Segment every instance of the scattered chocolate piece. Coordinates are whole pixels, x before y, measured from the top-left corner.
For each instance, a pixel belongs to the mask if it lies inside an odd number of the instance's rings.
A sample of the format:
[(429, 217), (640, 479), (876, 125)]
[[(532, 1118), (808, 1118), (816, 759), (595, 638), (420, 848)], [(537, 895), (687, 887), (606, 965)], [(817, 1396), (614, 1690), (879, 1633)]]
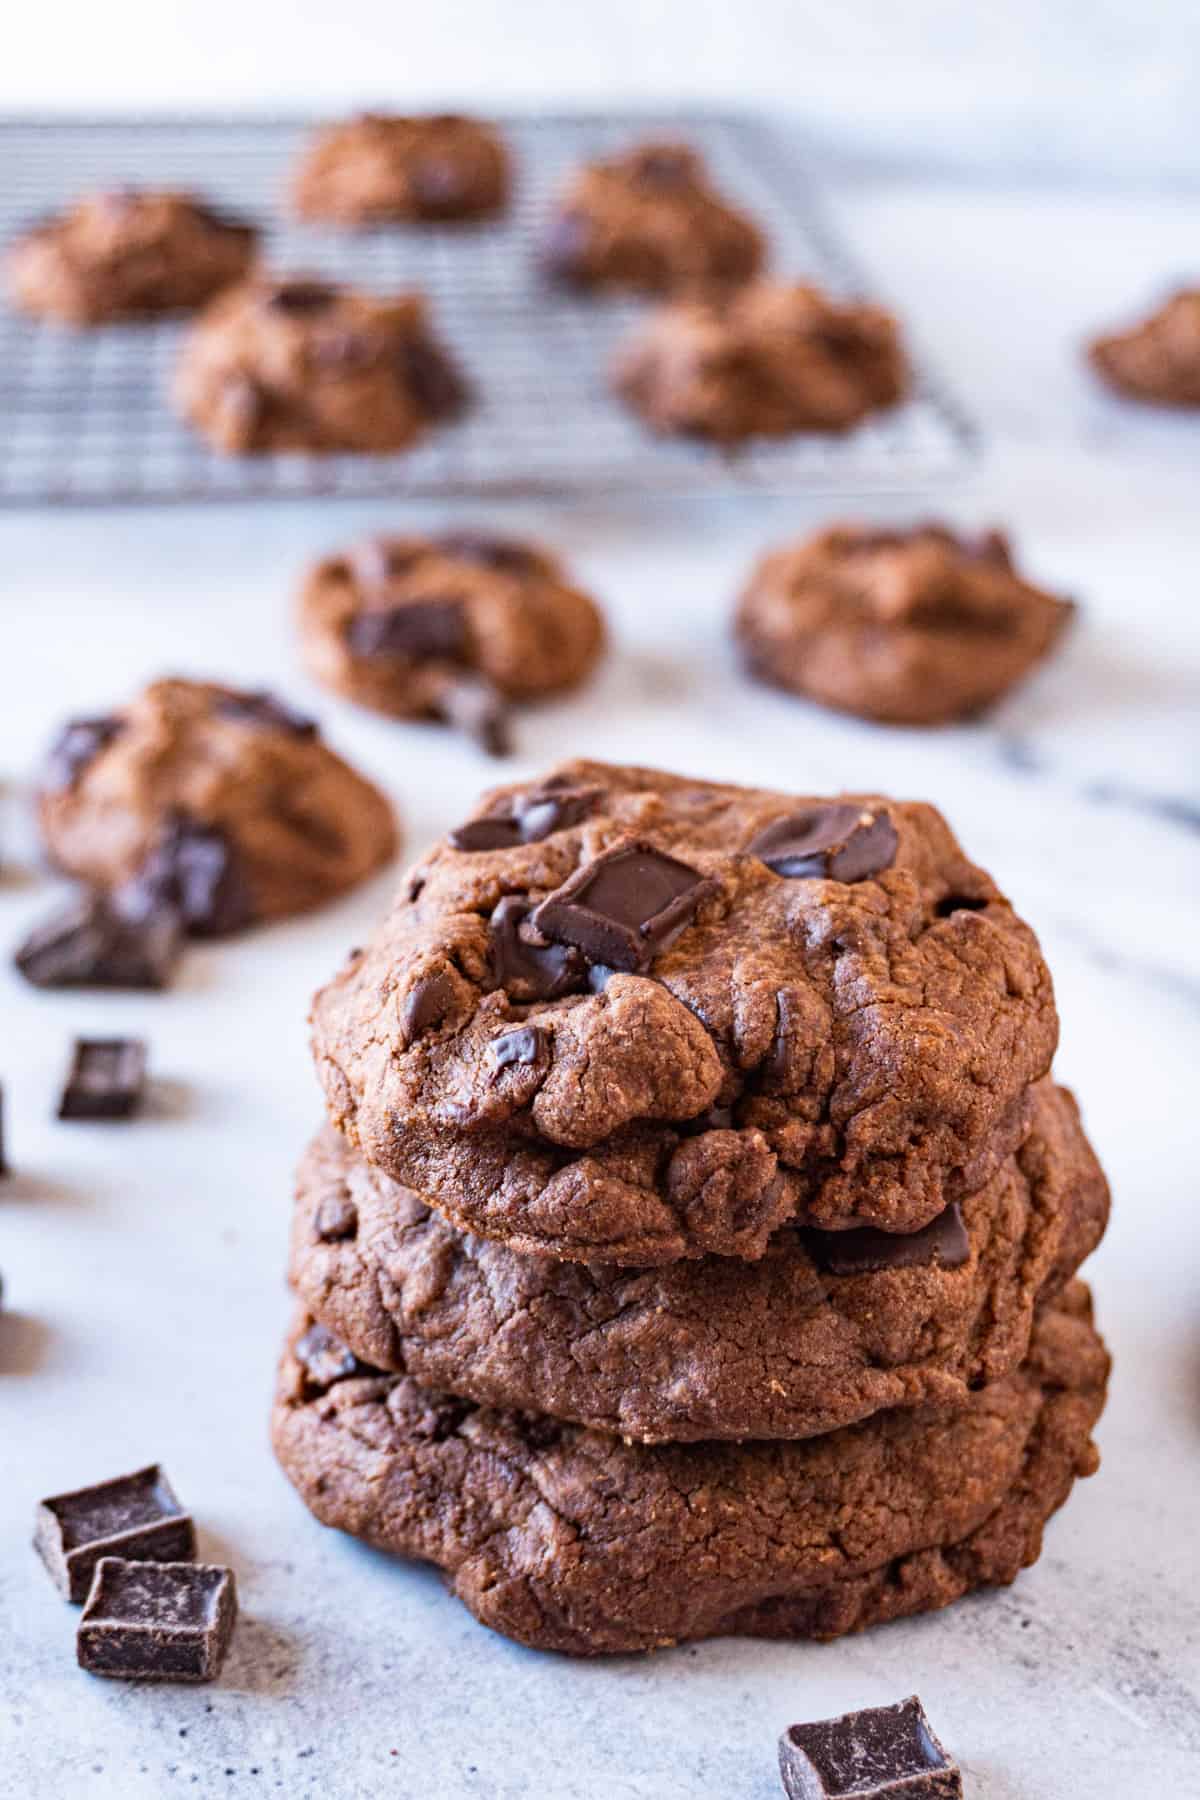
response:
[(527, 1025), (495, 1037), (491, 1046), (491, 1056), (493, 1064), (497, 1071), (515, 1064), (531, 1065), (537, 1062), (546, 1044), (545, 1033), (537, 1026)]
[(358, 1219), (357, 1207), (344, 1189), (326, 1195), (319, 1203), (313, 1216), (313, 1228), (315, 1236), (322, 1242), (335, 1242), (353, 1237), (357, 1231)]
[(405, 657), (416, 661), (455, 660), (464, 653), (467, 639), (465, 606), (460, 598), (447, 596), (409, 602), (392, 608), (358, 612), (349, 620), (345, 635), (347, 645), (354, 655), (365, 657)]
[(489, 919), (491, 955), (496, 982), (513, 998), (522, 1002), (554, 999), (581, 988), (586, 981), (587, 969), (584, 959), (577, 950), (569, 946), (548, 942), (529, 924), (530, 904), (523, 896), (507, 895), (497, 904)]
[(790, 1726), (778, 1742), (782, 1783), (790, 1800), (962, 1800), (962, 1776), (934, 1734), (917, 1696), (895, 1705), (852, 1712), (834, 1719)]
[(80, 1603), (87, 1597), (97, 1563), (102, 1557), (119, 1556), (131, 1561), (186, 1562), (194, 1558), (196, 1549), (193, 1519), (183, 1511), (160, 1465), (151, 1465), (102, 1483), (47, 1498), (39, 1503), (35, 1520), (34, 1546), (58, 1588), (71, 1602)]
[(450, 832), (448, 841), (459, 851), (472, 852), (511, 847), (517, 844), (541, 841), (559, 830), (565, 829), (585, 818), (602, 791), (598, 788), (575, 787), (558, 790), (542, 788), (517, 800), (509, 813), (492, 814), (470, 821)]
[(899, 841), (887, 812), (872, 813), (850, 804), (837, 802), (785, 816), (772, 822), (752, 839), (746, 850), (767, 864), (775, 873), (787, 878), (821, 878), (851, 883), (879, 873), (892, 865)]
[(959, 1267), (969, 1259), (970, 1244), (959, 1206), (953, 1202), (925, 1227), (913, 1233), (891, 1233), (869, 1226), (840, 1231), (804, 1230), (804, 1240), (818, 1266), (832, 1275), (843, 1276), (937, 1264), (949, 1269)]
[(433, 1025), (442, 1021), (455, 1001), (455, 985), (445, 970), (433, 970), (418, 979), (408, 993), (404, 1004), (403, 1019), (406, 1034), (409, 1042), (415, 1041)]
[(714, 884), (688, 865), (641, 841), (608, 850), (581, 868), (536, 908), (532, 923), (548, 938), (576, 946), (592, 962), (627, 972), (643, 972), (689, 923), (699, 903), (714, 890)]
[(501, 696), (482, 676), (464, 673), (449, 678), (442, 684), (437, 701), (438, 715), (443, 721), (472, 739), (490, 756), (503, 756), (509, 753), (511, 746), (508, 718)]
[(217, 827), (202, 824), (183, 814), (175, 814), (138, 873), (119, 893), (116, 900), (122, 911), (135, 918), (168, 905), (177, 908), (189, 933), (198, 937), (216, 937), (247, 927), (257, 920), (257, 908), (231, 840)]
[(138, 1109), (143, 1096), (147, 1055), (145, 1041), (131, 1039), (77, 1039), (74, 1046), (72, 1066), (60, 1100), (58, 1114), (59, 1120), (113, 1120), (130, 1118)]
[(48, 790), (57, 791), (71, 787), (82, 771), (123, 729), (123, 720), (115, 715), (92, 718), (71, 720), (63, 727), (50, 749), (43, 772), (43, 784)]
[(365, 1368), (346, 1345), (323, 1325), (313, 1324), (295, 1343), (294, 1354), (305, 1370), (308, 1378), (319, 1389), (326, 1389), (337, 1382), (366, 1372)]
[(232, 1569), (192, 1562), (139, 1562), (104, 1556), (98, 1564), (77, 1632), (77, 1660), (83, 1670), (110, 1678), (200, 1682), (214, 1679), (222, 1667), (237, 1617), (236, 1585)]
[(301, 739), (315, 739), (319, 733), (316, 721), (291, 709), (276, 696), (265, 689), (251, 692), (232, 694), (217, 703), (216, 710), (221, 716), (270, 729), (278, 729)]
[(105, 895), (87, 892), (36, 928), (14, 954), (14, 964), (29, 982), (42, 988), (89, 987), (160, 990), (167, 987), (182, 945), (182, 922), (179, 912), (167, 902), (149, 909), (139, 918), (128, 917)]

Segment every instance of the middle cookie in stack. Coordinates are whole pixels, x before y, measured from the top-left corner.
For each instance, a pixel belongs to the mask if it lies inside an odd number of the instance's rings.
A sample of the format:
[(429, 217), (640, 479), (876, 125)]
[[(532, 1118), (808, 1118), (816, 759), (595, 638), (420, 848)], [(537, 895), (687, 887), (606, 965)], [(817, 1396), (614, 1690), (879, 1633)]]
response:
[(300, 1173), (291, 1273), (304, 1307), (285, 1356), (274, 1428), (280, 1460), (318, 1517), (386, 1546), (441, 1563), (478, 1616), (528, 1643), (583, 1652), (635, 1648), (727, 1630), (826, 1636), (1009, 1579), (1038, 1553), (1042, 1523), (1095, 1461), (1089, 1433), (1102, 1404), (1107, 1362), (1074, 1272), (1104, 1230), (1108, 1193), (1069, 1096), (1045, 1079), (1058, 1032), (1049, 977), (1033, 936), (931, 808), (868, 797), (818, 802), (579, 762), (535, 786), (501, 790), (420, 865), (374, 943), (316, 998), (316, 1055), (334, 1123), (311, 1147)]

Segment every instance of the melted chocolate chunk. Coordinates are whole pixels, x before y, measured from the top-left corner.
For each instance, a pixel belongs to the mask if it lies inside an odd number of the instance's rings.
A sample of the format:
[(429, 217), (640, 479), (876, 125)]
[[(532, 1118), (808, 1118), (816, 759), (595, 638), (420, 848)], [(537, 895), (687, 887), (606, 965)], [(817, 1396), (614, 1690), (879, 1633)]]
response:
[(780, 1773), (789, 1800), (963, 1800), (961, 1775), (934, 1734), (918, 1698), (914, 1696), (895, 1705), (849, 1713), (838, 1718), (790, 1726), (779, 1741)]
[(869, 1227), (838, 1231), (804, 1230), (804, 1241), (819, 1268), (838, 1277), (913, 1267), (939, 1266), (952, 1269), (963, 1265), (970, 1256), (970, 1244), (959, 1206), (953, 1203), (927, 1225), (914, 1233), (896, 1234)]
[(36, 928), (15, 953), (14, 962), (21, 974), (34, 985), (45, 988), (88, 987), (161, 990), (167, 986), (181, 950), (182, 922), (178, 911), (167, 903), (150, 909), (141, 918), (129, 919), (106, 896), (92, 892), (81, 897)]
[(109, 716), (71, 720), (65, 725), (51, 747), (43, 773), (43, 786), (50, 791), (59, 791), (71, 787), (85, 768), (124, 729), (124, 722), (119, 716)]
[(147, 1056), (146, 1044), (142, 1039), (77, 1039), (74, 1045), (72, 1066), (59, 1103), (58, 1114), (59, 1120), (121, 1120), (129, 1118), (139, 1109), (143, 1096)]
[(133, 1561), (185, 1561), (195, 1557), (195, 1533), (192, 1518), (183, 1511), (160, 1465), (151, 1465), (114, 1479), (47, 1498), (39, 1503), (35, 1519), (34, 1546), (59, 1590), (75, 1604), (86, 1599), (97, 1563), (105, 1556), (117, 1556)]
[(77, 1633), (77, 1658), (81, 1668), (108, 1678), (200, 1682), (214, 1679), (220, 1670), (230, 1642), (237, 1614), (235, 1579), (230, 1568), (186, 1562), (134, 1562), (108, 1556), (99, 1562)]
[(443, 596), (429, 599), (416, 599), (394, 607), (357, 612), (346, 626), (345, 639), (352, 653), (366, 658), (385, 657), (403, 657), (413, 661), (452, 660), (462, 657), (467, 647), (466, 611), (463, 600), (457, 596)]
[(461, 852), (475, 852), (512, 847), (518, 844), (542, 841), (557, 831), (569, 828), (587, 816), (602, 791), (596, 787), (584, 787), (553, 789), (548, 786), (516, 799), (510, 812), (492, 814), (466, 823), (450, 832), (449, 843)]
[(324, 311), (332, 304), (336, 296), (336, 289), (329, 283), (313, 279), (297, 279), (278, 283), (265, 295), (265, 304), (273, 310), (289, 315), (302, 316)]
[(546, 1046), (546, 1035), (538, 1026), (527, 1025), (498, 1036), (492, 1042), (490, 1049), (491, 1059), (497, 1071), (515, 1064), (532, 1065), (538, 1061)]
[(451, 419), (465, 411), (469, 397), (468, 385), (442, 350), (429, 339), (415, 338), (408, 341), (398, 355), (398, 372), (425, 413), (434, 419)]
[(215, 710), (219, 716), (269, 729), (279, 730), (301, 739), (315, 739), (319, 733), (316, 721), (291, 709), (277, 697), (265, 689), (251, 692), (231, 694), (218, 700)]
[(521, 1002), (550, 1000), (581, 989), (586, 984), (587, 968), (584, 959), (575, 948), (547, 941), (527, 923), (531, 909), (528, 899), (510, 894), (498, 903), (489, 920), (491, 956), (495, 981), (512, 997)]
[(818, 878), (850, 883), (878, 874), (892, 865), (898, 844), (897, 834), (886, 811), (872, 812), (849, 803), (832, 802), (779, 818), (759, 832), (747, 846), (747, 853), (758, 857), (779, 876), (792, 879)]
[(358, 1222), (357, 1208), (346, 1191), (343, 1189), (326, 1195), (319, 1203), (313, 1215), (313, 1228), (315, 1236), (322, 1242), (336, 1242), (351, 1238), (356, 1234)]
[(414, 166), (410, 175), (411, 188), (418, 207), (423, 211), (436, 214), (446, 208), (458, 209), (463, 197), (463, 181), (459, 170), (454, 163), (443, 157), (427, 156)]
[(294, 1355), (305, 1371), (306, 1380), (319, 1390), (325, 1390), (338, 1382), (368, 1372), (346, 1345), (323, 1325), (313, 1323), (294, 1344)]
[(549, 939), (576, 946), (590, 961), (624, 972), (641, 972), (679, 935), (714, 886), (694, 869), (645, 842), (638, 841), (609, 850), (581, 868), (536, 908), (532, 922)]
[(637, 158), (635, 178), (639, 185), (662, 191), (683, 189), (695, 185), (696, 163), (694, 155), (683, 147), (675, 148), (663, 146), (646, 150)]
[(441, 1023), (454, 1004), (455, 988), (451, 978), (445, 970), (433, 970), (418, 979), (407, 995), (404, 1005), (403, 1021), (408, 1042), (413, 1042), (434, 1025)]
[(482, 675), (465, 672), (446, 679), (435, 701), (437, 718), (474, 740), (488, 755), (501, 756), (509, 754), (511, 743), (508, 717), (501, 695)]
[(122, 911), (132, 918), (143, 917), (167, 904), (178, 910), (187, 931), (196, 937), (216, 937), (238, 930), (256, 922), (257, 908), (234, 846), (219, 827), (204, 825), (182, 814), (175, 814), (133, 880), (120, 890), (117, 899)]

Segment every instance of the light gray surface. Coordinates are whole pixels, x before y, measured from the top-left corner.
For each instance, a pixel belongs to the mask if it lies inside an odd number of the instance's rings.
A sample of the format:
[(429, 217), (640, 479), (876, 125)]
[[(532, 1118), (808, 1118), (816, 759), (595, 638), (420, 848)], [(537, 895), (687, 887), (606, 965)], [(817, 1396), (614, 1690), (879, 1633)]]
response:
[[(1115, 1222), (1092, 1266), (1100, 1319), (1117, 1357), (1112, 1399), (1099, 1431), (1105, 1466), (1050, 1528), (1045, 1558), (1010, 1591), (828, 1648), (728, 1642), (637, 1660), (578, 1665), (525, 1653), (484, 1632), (424, 1573), (361, 1550), (314, 1525), (272, 1465), (264, 1436), (273, 1360), (288, 1308), (281, 1284), (292, 1163), (318, 1111), (302, 1023), (308, 993), (384, 906), (392, 876), (318, 918), (192, 954), (175, 993), (150, 998), (34, 995), (0, 969), (0, 1053), (17, 1179), (0, 1189), (0, 1253), (9, 1310), (0, 1320), (0, 1610), (0, 1794), (146, 1800), (172, 1795), (625, 1797), (775, 1795), (774, 1736), (785, 1723), (920, 1691), (939, 1736), (966, 1764), (971, 1800), (1103, 1800), (1196, 1793), (1200, 1756), (1199, 1345), (1196, 1069), (1200, 1056), (1196, 714), (1200, 690), (1195, 422), (1138, 416), (1093, 391), (1074, 354), (1081, 331), (1151, 294), (1195, 240), (1190, 209), (996, 192), (986, 197), (896, 187), (843, 192), (842, 220), (999, 440), (972, 488), (872, 512), (1008, 521), (1030, 572), (1079, 595), (1087, 615), (1057, 662), (984, 726), (934, 735), (878, 731), (748, 688), (733, 670), (723, 634), (729, 598), (753, 552), (819, 516), (799, 503), (648, 513), (498, 513), (552, 536), (609, 605), (617, 646), (588, 695), (524, 719), (515, 776), (572, 749), (799, 787), (879, 786), (936, 800), (1042, 933), (1065, 1019), (1059, 1070), (1076, 1087), (1115, 1188)], [(411, 854), (460, 816), (491, 771), (464, 745), (354, 713), (312, 691), (295, 669), (290, 593), (308, 555), (396, 511), (309, 507), (4, 520), (0, 525), (0, 773), (16, 782), (60, 715), (107, 704), (163, 668), (274, 683), (321, 714), (329, 736), (396, 792)], [(119, 1688), (73, 1668), (74, 1619), (26, 1547), (36, 1498), (159, 1457), (200, 1521), (203, 1554), (235, 1563), (244, 1613), (224, 1680), (209, 1690)], [(154, 1116), (125, 1127), (57, 1126), (48, 1118), (74, 1031), (145, 1030), (160, 1086)], [(0, 883), (0, 943), (6, 945), (49, 904), (51, 887), (30, 874)], [(12, 859), (22, 821), (13, 791), (2, 837)]]

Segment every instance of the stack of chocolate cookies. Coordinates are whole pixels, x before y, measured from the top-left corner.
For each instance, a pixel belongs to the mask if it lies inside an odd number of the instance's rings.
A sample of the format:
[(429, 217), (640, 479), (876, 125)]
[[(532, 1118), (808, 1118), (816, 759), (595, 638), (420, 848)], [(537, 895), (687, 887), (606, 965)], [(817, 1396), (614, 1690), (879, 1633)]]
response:
[(317, 1517), (382, 1547), (439, 1564), (479, 1619), (529, 1645), (578, 1653), (641, 1649), (723, 1633), (825, 1637), (945, 1604), (972, 1588), (1009, 1581), (1038, 1555), (1044, 1523), (1097, 1462), (1092, 1438), (1109, 1366), (1077, 1268), (1103, 1234), (1109, 1193), (1070, 1096), (1049, 1078), (1058, 1029), (1051, 981), (1035, 936), (931, 806), (862, 795), (823, 801), (577, 761), (536, 783), (497, 790), (417, 866), (381, 930), (315, 998), (313, 1048), (331, 1119), (303, 1157), (290, 1267), (301, 1308), (282, 1362), (273, 1437), (283, 1467)]

